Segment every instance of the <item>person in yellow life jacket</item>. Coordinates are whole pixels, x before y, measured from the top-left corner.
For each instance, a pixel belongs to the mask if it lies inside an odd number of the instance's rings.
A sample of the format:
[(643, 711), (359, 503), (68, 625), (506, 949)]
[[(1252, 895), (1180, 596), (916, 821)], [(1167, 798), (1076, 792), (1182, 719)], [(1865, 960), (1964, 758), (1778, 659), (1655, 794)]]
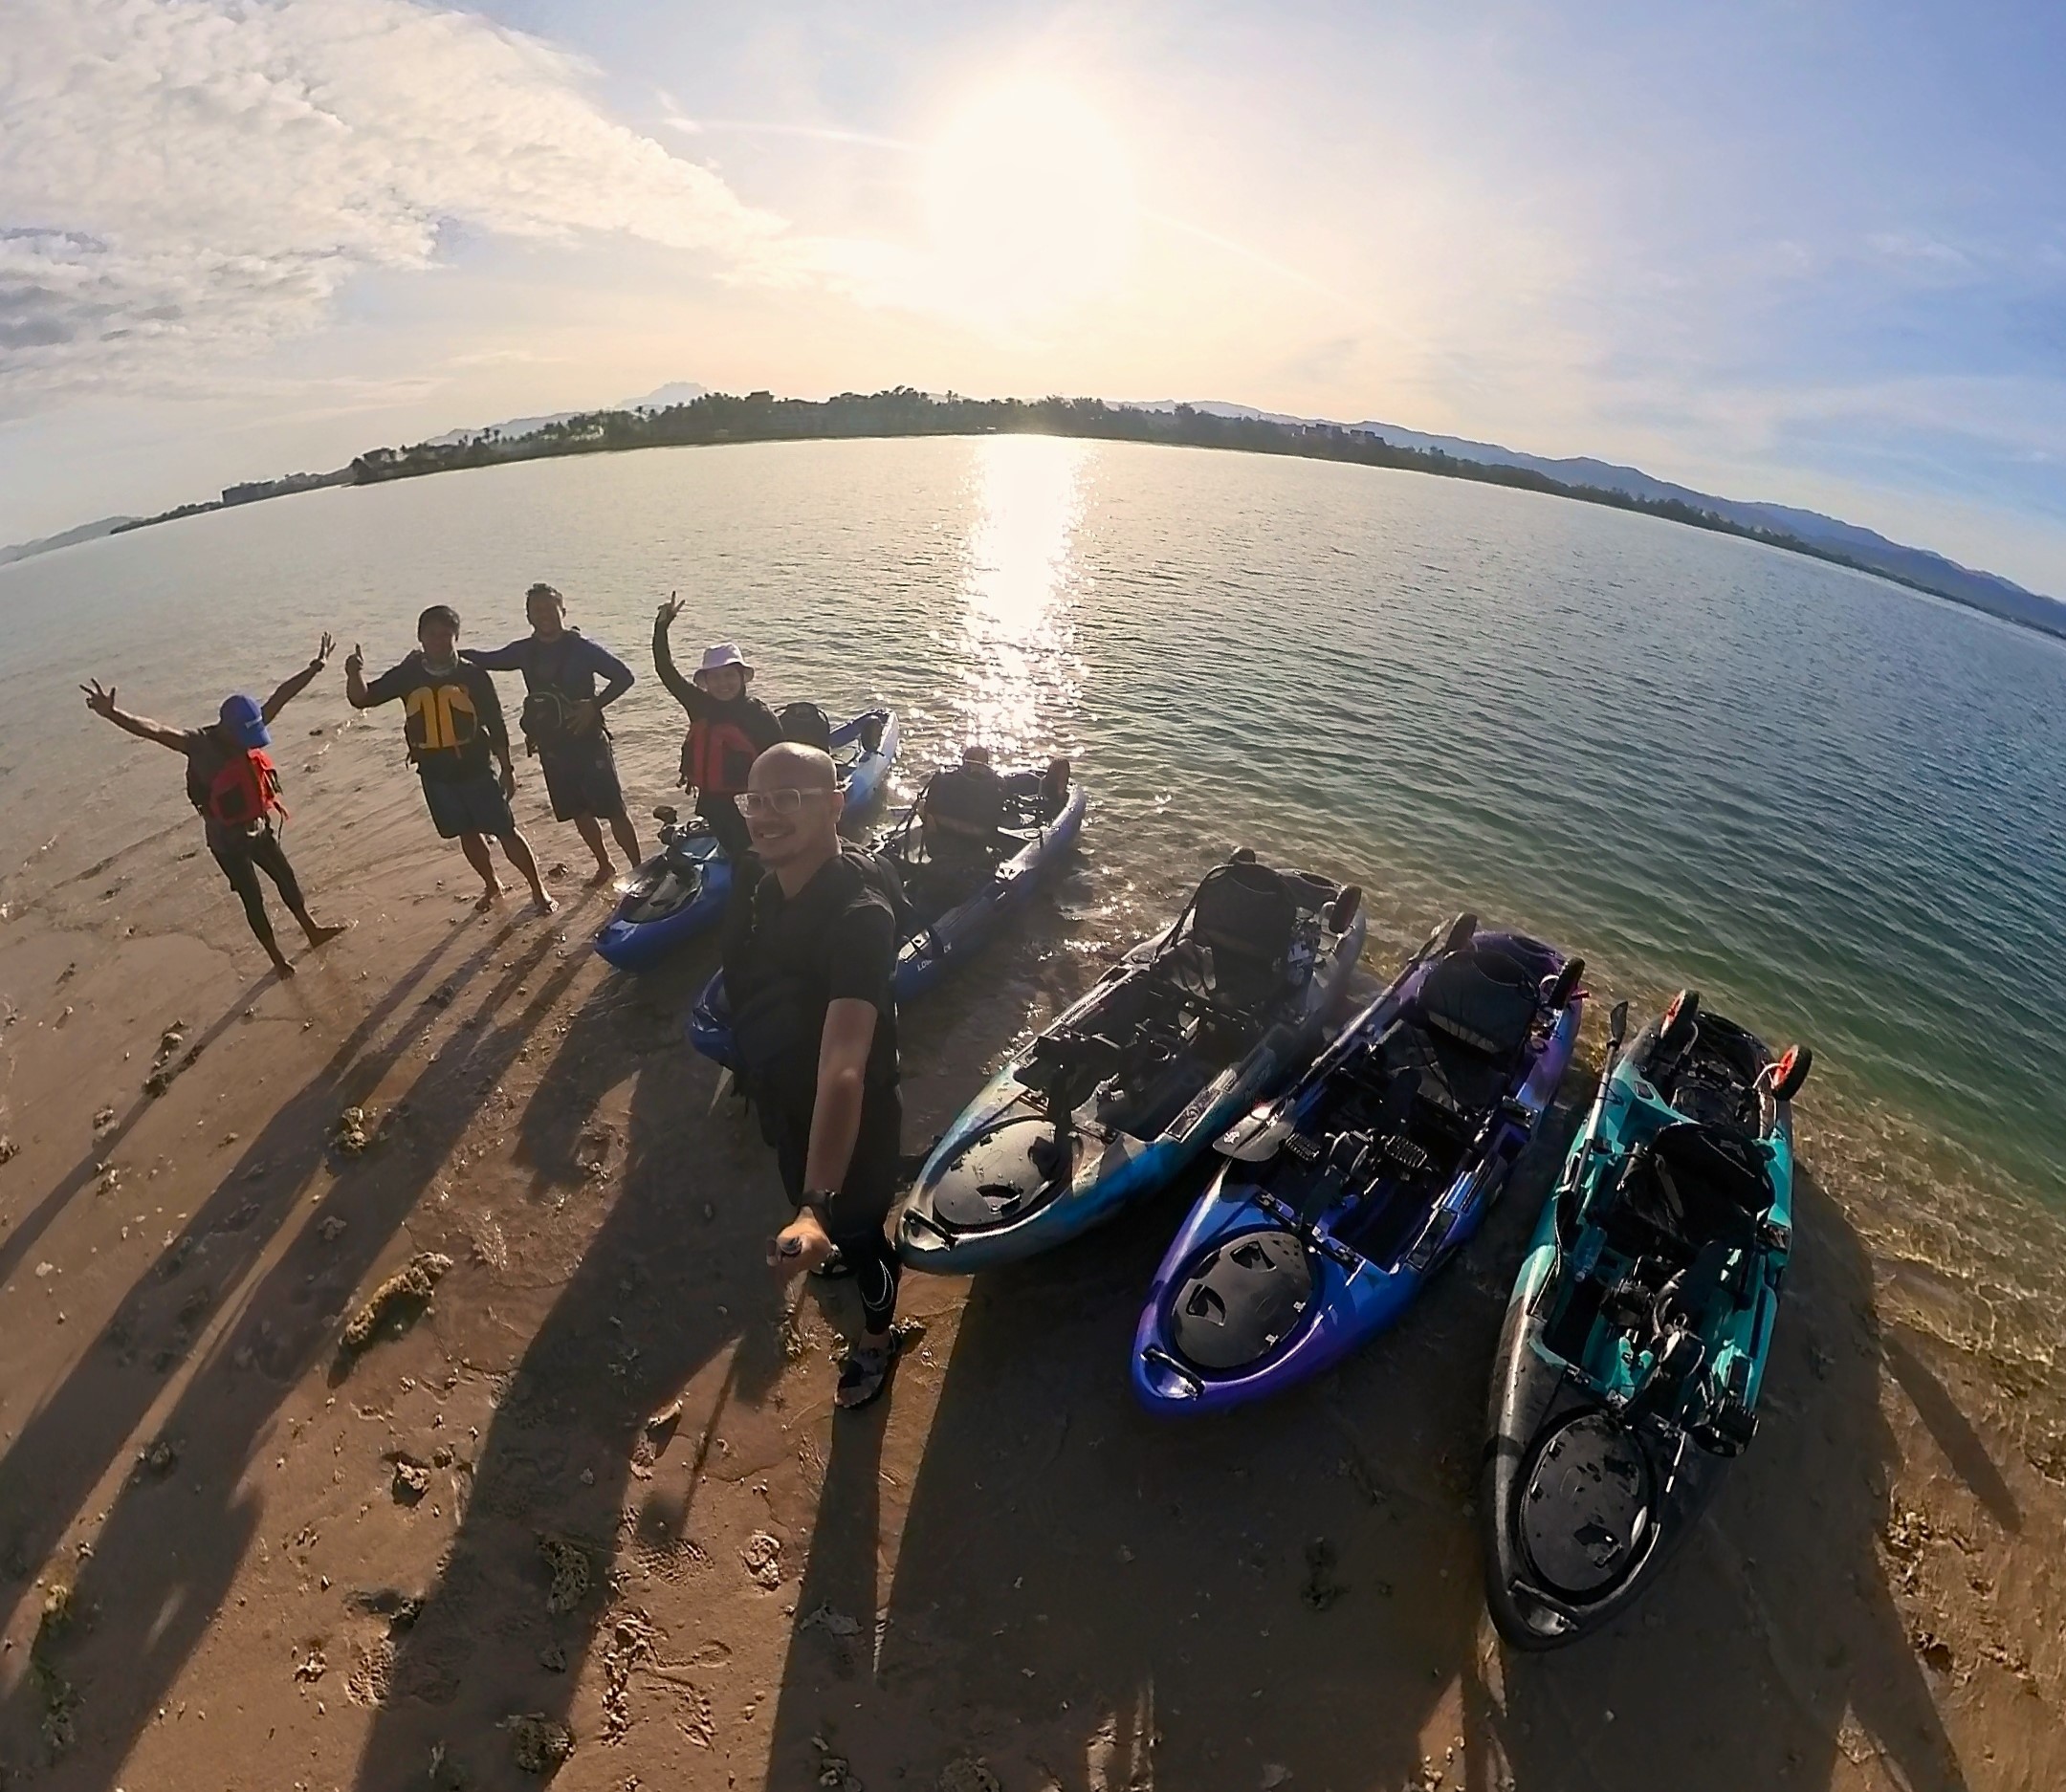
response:
[(691, 726), (684, 745), (680, 780), (683, 787), (696, 791), (695, 813), (706, 820), (728, 856), (736, 859), (750, 851), (752, 842), (736, 799), (747, 787), (748, 773), (758, 754), (783, 738), (780, 721), (767, 705), (746, 693), (755, 672), (735, 645), (725, 644), (708, 648), (692, 679), (683, 677), (676, 667), (669, 644), (669, 628), (683, 607), (678, 593), (659, 607), (651, 644), (659, 679), (690, 714)]
[(322, 669), (335, 645), (326, 632), (312, 662), (278, 687), (263, 703), (241, 693), (223, 700), (216, 723), (198, 729), (175, 729), (119, 709), (115, 689), (92, 681), (82, 688), (88, 709), (134, 735), (183, 754), (187, 760), (187, 796), (203, 820), (208, 846), (242, 904), (248, 923), (280, 977), (293, 977), (296, 971), (279, 948), (264, 905), (259, 872), (271, 879), (314, 950), (347, 930), (346, 925), (320, 925), (310, 914), (298, 881), (273, 823), (287, 817), (278, 774), (266, 751), (271, 742), (269, 724)]
[[(487, 843), (492, 835), (530, 887), (538, 912), (549, 915), (557, 907), (543, 886), (532, 849), (516, 826), (510, 805), (516, 782), (507, 729), (494, 681), (486, 670), (462, 659), (458, 651), (460, 618), (451, 606), (437, 603), (419, 617), (420, 649), (369, 684), (363, 679), (363, 653), (357, 645), (344, 662), (347, 699), (357, 710), (403, 700), (409, 760), (420, 776), (427, 806), (440, 837), (455, 840), (485, 885), (478, 906), (485, 909), (503, 893)], [(499, 780), (490, 760), (500, 762)]]

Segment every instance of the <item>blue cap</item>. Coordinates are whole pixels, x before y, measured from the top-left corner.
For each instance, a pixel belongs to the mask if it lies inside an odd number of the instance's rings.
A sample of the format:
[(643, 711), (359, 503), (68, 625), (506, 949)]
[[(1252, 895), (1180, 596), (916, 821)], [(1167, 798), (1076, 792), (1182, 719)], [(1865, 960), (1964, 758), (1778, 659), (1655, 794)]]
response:
[(239, 746), (248, 750), (266, 747), (271, 739), (260, 704), (249, 695), (237, 694), (225, 699), (219, 710), (219, 721), (225, 732)]

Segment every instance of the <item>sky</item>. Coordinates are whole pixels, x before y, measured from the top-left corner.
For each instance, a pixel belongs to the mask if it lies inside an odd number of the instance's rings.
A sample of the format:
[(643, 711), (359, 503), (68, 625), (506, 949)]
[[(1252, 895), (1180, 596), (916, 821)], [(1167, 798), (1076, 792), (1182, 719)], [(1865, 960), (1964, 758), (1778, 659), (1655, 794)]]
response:
[(1741, 0), (1726, 6), (1551, 0), (1511, 5), (959, 0), (952, 4), (516, 0), (463, 11), (408, 0), (0, 0), (0, 542), (203, 497), (228, 482), (341, 465), (358, 450), (521, 415), (619, 403), (673, 381), (806, 396), (903, 384), (966, 393), (1209, 400), (1470, 436), (1542, 454), (1595, 454), (1725, 495), (1808, 505), (2066, 596), (2066, 10), (2041, 1)]

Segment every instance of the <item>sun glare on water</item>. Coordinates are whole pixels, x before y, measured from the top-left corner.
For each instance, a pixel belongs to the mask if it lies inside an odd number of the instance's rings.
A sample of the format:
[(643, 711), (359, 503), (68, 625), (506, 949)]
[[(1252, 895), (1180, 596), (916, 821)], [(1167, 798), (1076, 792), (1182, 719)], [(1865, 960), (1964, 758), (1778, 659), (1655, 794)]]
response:
[(1132, 166), (1123, 143), (1105, 120), (1067, 89), (1029, 82), (990, 90), (964, 106), (937, 140), (931, 154), (927, 203), (939, 278), (959, 309), (999, 325), (1024, 326), (1110, 291), (1124, 277), (1138, 230)]

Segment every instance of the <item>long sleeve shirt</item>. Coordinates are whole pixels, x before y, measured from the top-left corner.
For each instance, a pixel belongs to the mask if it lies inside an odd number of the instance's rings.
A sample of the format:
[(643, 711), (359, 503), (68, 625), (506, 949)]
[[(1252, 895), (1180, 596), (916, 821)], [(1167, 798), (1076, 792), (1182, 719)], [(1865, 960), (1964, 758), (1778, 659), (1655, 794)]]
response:
[[(599, 644), (571, 629), (549, 641), (529, 634), (495, 650), (463, 649), (462, 657), (488, 671), (521, 671), (528, 693), (551, 692), (570, 701), (592, 701), (605, 707), (628, 689), (635, 680), (630, 668)], [(604, 681), (600, 693), (597, 679)]]
[(656, 671), (664, 686), (677, 700), (693, 722), (732, 722), (742, 730), (758, 751), (763, 751), (782, 739), (780, 720), (763, 701), (745, 694), (723, 703), (680, 672), (671, 656), (667, 619), (656, 619), (652, 640), (652, 649)]

